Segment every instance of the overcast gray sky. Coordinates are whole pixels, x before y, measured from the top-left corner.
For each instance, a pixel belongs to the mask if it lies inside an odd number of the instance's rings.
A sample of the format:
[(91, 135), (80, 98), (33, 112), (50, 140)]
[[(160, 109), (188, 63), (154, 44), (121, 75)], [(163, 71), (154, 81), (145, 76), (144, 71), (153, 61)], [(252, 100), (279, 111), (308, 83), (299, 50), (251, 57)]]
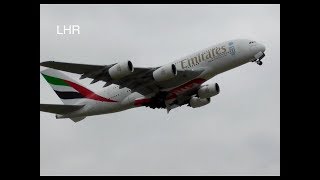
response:
[[(213, 98), (210, 104), (195, 110), (186, 106), (172, 110), (168, 116), (165, 110), (157, 110), (141, 107), (113, 114), (89, 117), (79, 123), (73, 123), (70, 119), (56, 120), (54, 115), (40, 112), (40, 175), (47, 175), (280, 175), (280, 5), (40, 5), (40, 62), (50, 60), (91, 64), (109, 64), (130, 59), (135, 66), (148, 67), (166, 64), (179, 58), (223, 41), (239, 38), (248, 38), (264, 44), (266, 49), (263, 67), (250, 63), (219, 75), (206, 83), (218, 82), (221, 88), (221, 93)], [(63, 104), (41, 76), (40, 87), (40, 103)], [(74, 25), (80, 25), (80, 35), (56, 35), (56, 25)], [(89, 86), (90, 80), (86, 79), (79, 82), (93, 90), (100, 90), (105, 83), (100, 82)], [(67, 73), (76, 79), (80, 76)]]

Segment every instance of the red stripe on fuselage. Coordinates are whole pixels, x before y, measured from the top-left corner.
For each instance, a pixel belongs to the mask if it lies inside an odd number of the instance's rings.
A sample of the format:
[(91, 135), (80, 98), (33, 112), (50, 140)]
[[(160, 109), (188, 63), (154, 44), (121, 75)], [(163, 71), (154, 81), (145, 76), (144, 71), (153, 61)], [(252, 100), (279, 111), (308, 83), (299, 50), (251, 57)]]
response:
[(167, 96), (166, 100), (174, 99), (175, 98), (179, 95), (184, 93), (194, 88), (195, 87), (200, 85), (206, 81), (206, 80), (201, 78), (197, 78), (197, 79), (192, 80), (169, 91), (169, 95)]
[[(178, 94), (179, 95), (187, 91), (191, 90), (196, 87), (199, 86), (206, 81), (206, 79), (198, 78), (193, 80), (192, 80), (173, 89), (167, 92), (169, 92), (169, 93), (167, 97), (166, 96), (166, 100), (170, 100), (176, 98)], [(134, 101), (134, 105), (137, 106), (141, 106), (152, 101), (153, 100), (149, 98), (145, 98), (143, 99), (138, 99)]]
[(150, 99), (137, 99), (139, 100), (135, 100), (134, 103), (135, 106), (140, 106), (144, 104), (144, 103), (148, 103), (152, 100)]
[(95, 100), (105, 102), (118, 102), (107, 98), (105, 98), (103, 97), (98, 95), (91, 91), (77, 84), (70, 81), (64, 80), (67, 84), (76, 90), (86, 98)]

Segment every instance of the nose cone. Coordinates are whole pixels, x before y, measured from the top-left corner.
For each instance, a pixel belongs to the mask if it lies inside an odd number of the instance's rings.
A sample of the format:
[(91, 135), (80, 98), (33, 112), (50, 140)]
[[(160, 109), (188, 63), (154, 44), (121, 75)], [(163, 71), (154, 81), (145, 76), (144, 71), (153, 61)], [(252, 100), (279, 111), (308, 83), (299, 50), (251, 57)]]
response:
[(264, 45), (259, 43), (258, 46), (259, 51), (264, 52), (265, 52), (266, 49)]
[(249, 44), (251, 51), (253, 51), (255, 53), (261, 52), (264, 53), (266, 48), (265, 47), (263, 44), (257, 43), (253, 42), (255, 43)]

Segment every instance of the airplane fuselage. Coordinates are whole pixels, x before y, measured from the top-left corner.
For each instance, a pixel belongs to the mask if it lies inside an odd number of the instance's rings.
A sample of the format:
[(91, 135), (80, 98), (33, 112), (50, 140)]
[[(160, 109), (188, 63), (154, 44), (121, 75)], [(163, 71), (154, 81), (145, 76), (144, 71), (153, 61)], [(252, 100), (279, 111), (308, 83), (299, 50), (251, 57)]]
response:
[[(258, 59), (258, 55), (264, 52), (265, 48), (263, 45), (250, 40), (241, 39), (224, 42), (207, 48), (177, 60), (173, 62), (178, 70), (190, 70), (195, 71), (202, 70), (202, 73), (196, 77), (184, 79), (180, 81), (176, 81), (172, 80), (162, 84), (160, 82), (160, 91), (167, 92), (166, 98), (165, 100), (167, 104), (174, 102), (176, 97), (184, 93), (197, 89), (206, 81), (219, 74), (237, 67), (247, 63), (252, 62)], [(131, 89), (125, 88), (120, 89), (118, 85), (112, 84), (97, 92), (98, 95), (117, 101), (115, 102), (105, 102), (88, 99), (84, 99), (76, 103), (79, 104), (86, 104), (82, 109), (66, 115), (57, 115), (57, 118), (69, 118), (105, 114), (117, 112), (136, 107), (140, 107), (143, 102), (148, 101), (154, 94), (147, 95), (145, 96), (136, 92), (131, 92)]]

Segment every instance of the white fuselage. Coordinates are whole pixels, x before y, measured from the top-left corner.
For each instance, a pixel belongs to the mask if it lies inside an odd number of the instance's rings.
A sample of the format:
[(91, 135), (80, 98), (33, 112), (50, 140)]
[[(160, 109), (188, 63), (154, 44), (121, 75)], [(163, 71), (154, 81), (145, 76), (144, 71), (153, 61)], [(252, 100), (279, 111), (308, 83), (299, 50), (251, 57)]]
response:
[[(202, 83), (216, 75), (255, 60), (256, 59), (255, 55), (260, 52), (264, 52), (265, 48), (262, 44), (256, 43), (250, 40), (242, 39), (233, 40), (224, 42), (210, 47), (192, 54), (186, 57), (177, 60), (172, 63), (176, 65), (177, 70), (205, 70), (197, 77), (186, 81), (177, 85), (176, 84), (172, 87), (160, 89), (160, 91), (174, 91), (171, 93), (181, 93), (199, 87)], [(87, 99), (78, 102), (78, 104), (86, 105), (82, 109), (67, 115), (58, 116), (58, 118), (64, 118), (88, 116), (111, 113), (117, 112), (136, 107), (134, 103), (137, 100), (147, 97), (135, 92), (132, 93), (130, 89), (124, 88), (119, 89), (118, 85), (113, 84), (102, 89), (101, 91), (97, 92), (100, 96), (115, 100), (118, 102), (104, 102)], [(175, 99), (170, 99), (167, 101), (172, 101)]]

